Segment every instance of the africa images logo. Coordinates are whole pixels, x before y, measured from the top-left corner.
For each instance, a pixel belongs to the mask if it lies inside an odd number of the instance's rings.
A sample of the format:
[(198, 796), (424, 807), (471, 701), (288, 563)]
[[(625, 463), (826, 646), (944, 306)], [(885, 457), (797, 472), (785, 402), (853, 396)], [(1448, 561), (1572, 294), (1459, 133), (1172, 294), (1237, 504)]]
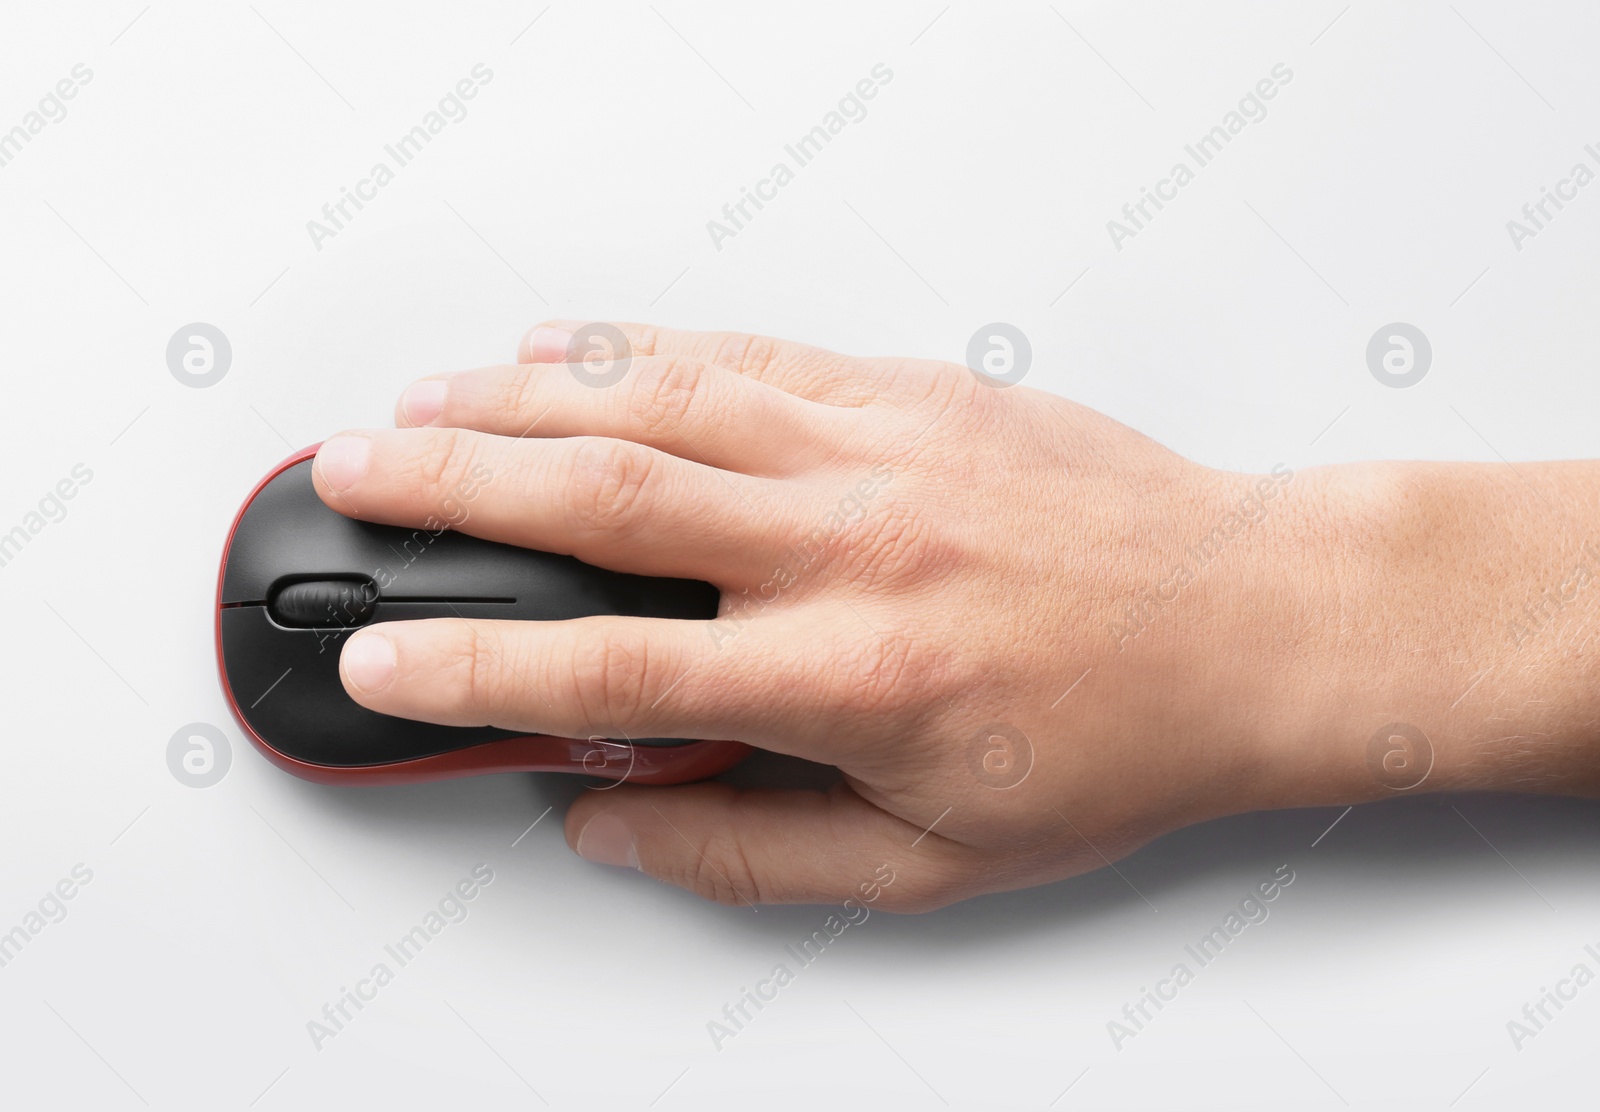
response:
[(492, 81), (494, 73), (485, 63), (478, 63), (437, 102), (437, 106), (424, 113), (419, 122), (403, 135), (383, 148), (385, 158), (374, 163), (367, 175), (357, 180), (355, 187), (341, 187), (341, 197), (324, 205), (321, 212), (322, 220), (312, 219), (307, 222), (306, 228), (314, 248), (320, 252), (326, 242), (344, 230), (366, 203), (376, 200), (381, 189), (396, 180), (398, 173), (412, 162), (446, 128), (465, 119), (468, 114), (467, 102), (475, 98), (481, 89)]
[(1107, 222), (1107, 230), (1114, 247), (1121, 252), (1125, 241), (1133, 238), (1148, 225), (1167, 204), (1176, 200), (1181, 189), (1195, 181), (1200, 170), (1207, 166), (1239, 135), (1251, 125), (1263, 121), (1268, 115), (1267, 101), (1275, 99), (1281, 89), (1293, 80), (1294, 73), (1285, 63), (1278, 63), (1238, 101), (1236, 107), (1225, 113), (1220, 122), (1199, 138), (1183, 148), (1186, 158), (1176, 161), (1167, 175), (1157, 181), (1153, 187), (1142, 187), (1140, 198), (1122, 206), (1122, 220), (1113, 219)]
[(794, 181), (799, 171), (809, 164), (839, 135), (851, 124), (864, 120), (868, 114), (867, 102), (875, 98), (882, 87), (893, 81), (894, 73), (886, 64), (879, 62), (838, 101), (836, 107), (825, 113), (820, 122), (792, 143), (785, 145), (783, 158), (774, 163), (768, 174), (757, 180), (754, 188), (741, 186), (741, 196), (736, 200), (725, 203), (721, 211), (722, 220), (708, 220), (706, 227), (714, 248), (720, 252), (725, 241), (736, 237), (765, 205), (778, 197), (780, 189)]

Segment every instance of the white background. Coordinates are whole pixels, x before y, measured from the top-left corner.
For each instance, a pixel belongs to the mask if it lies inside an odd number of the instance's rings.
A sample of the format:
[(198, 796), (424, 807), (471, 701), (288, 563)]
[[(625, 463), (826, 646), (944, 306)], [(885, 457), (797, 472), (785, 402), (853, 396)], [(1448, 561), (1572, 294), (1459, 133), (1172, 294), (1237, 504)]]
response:
[[(1094, 405), (1204, 463), (1247, 470), (1379, 456), (1523, 460), (1595, 453), (1598, 183), (1518, 252), (1505, 225), (1600, 140), (1600, 13), (1581, 3), (1000, 3), (551, 5), (152, 4), (8, 5), (0, 16), (0, 131), (17, 123), (78, 62), (94, 77), (0, 174), (0, 339), (7, 399), (0, 529), (10, 529), (79, 462), (94, 479), (0, 575), (6, 717), (0, 791), (0, 932), (81, 862), (94, 879), (0, 974), (0, 1101), (24, 1108), (749, 1107), (1168, 1108), (1522, 1108), (1589, 1098), (1600, 989), (1591, 987), (1518, 1051), (1505, 1024), (1600, 941), (1596, 805), (1531, 798), (1418, 798), (1339, 810), (1240, 817), (1173, 834), (1109, 872), (909, 919), (879, 914), (847, 934), (719, 1052), (705, 1026), (824, 920), (826, 909), (714, 907), (640, 876), (586, 865), (565, 848), (558, 820), (578, 781), (521, 775), (379, 791), (319, 788), (279, 773), (243, 742), (217, 688), (210, 631), (216, 559), (237, 503), (270, 464), (341, 427), (388, 422), (394, 395), (416, 375), (507, 360), (522, 329), (544, 316), (635, 319), (780, 334), (850, 351), (961, 359), (974, 328), (997, 319), (1024, 328), (1036, 352), (1028, 382)], [(1120, 1051), (1105, 1025), (1281, 863), (1296, 875), (1270, 912)], [(1105, 225), (1280, 62), (1294, 77), (1256, 122), (1120, 252)], [(479, 862), (495, 881), (337, 1037), (315, 1050), (305, 1026)], [(855, 122), (719, 252), (705, 226), (881, 61), (895, 76)], [(469, 109), (319, 252), (305, 228), (479, 62), (494, 74)], [(1376, 382), (1363, 356), (1372, 332), (1394, 320), (1418, 325), (1435, 348), (1428, 378), (1403, 391)], [(168, 338), (195, 320), (223, 329), (235, 358), (219, 385), (194, 390), (168, 373)], [(234, 744), (226, 778), (197, 790), (168, 772), (168, 737), (195, 720), (221, 726)], [(1516, 540), (1482, 521), (1484, 551)]]

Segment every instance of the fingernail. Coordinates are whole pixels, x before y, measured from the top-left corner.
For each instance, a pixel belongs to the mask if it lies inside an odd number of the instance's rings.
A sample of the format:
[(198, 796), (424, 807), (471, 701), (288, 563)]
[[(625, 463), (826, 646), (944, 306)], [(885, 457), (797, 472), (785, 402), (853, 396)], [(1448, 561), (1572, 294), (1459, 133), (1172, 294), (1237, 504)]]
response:
[(444, 380), (431, 379), (413, 383), (402, 395), (402, 410), (411, 426), (422, 427), (431, 424), (442, 412), (449, 384)]
[(547, 326), (538, 326), (531, 331), (528, 338), (529, 361), (535, 363), (562, 363), (566, 361), (573, 337), (570, 332), (560, 329)]
[(323, 444), (317, 453), (316, 465), (327, 485), (335, 491), (347, 490), (362, 478), (367, 469), (371, 446), (367, 437), (341, 435), (333, 438)]
[(341, 663), (345, 676), (352, 686), (365, 695), (385, 687), (394, 676), (397, 665), (396, 651), (393, 642), (384, 634), (374, 631), (364, 631), (354, 635), (342, 650)]
[(582, 828), (577, 841), (576, 852), (585, 859), (600, 864), (639, 868), (639, 859), (631, 830), (622, 819), (612, 814), (602, 814), (593, 818)]

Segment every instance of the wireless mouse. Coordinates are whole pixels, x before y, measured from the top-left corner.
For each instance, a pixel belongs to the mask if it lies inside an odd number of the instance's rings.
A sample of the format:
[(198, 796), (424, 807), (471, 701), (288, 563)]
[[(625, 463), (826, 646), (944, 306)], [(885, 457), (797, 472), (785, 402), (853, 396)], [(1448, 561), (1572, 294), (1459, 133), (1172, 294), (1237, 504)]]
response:
[(303, 778), (323, 783), (386, 784), (510, 771), (560, 771), (649, 784), (677, 783), (709, 776), (734, 765), (749, 749), (736, 741), (651, 738), (624, 740), (555, 738), (496, 728), (442, 726), (381, 714), (356, 704), (344, 690), (337, 666), (346, 635), (374, 622), (452, 616), (489, 619), (560, 620), (600, 614), (700, 620), (715, 618), (720, 594), (707, 582), (619, 574), (568, 557), (483, 540), (463, 533), (378, 525), (349, 518), (325, 506), (311, 483), (316, 444), (285, 459), (254, 488), (235, 518), (223, 551), (216, 594), (216, 644), (221, 685), (234, 716), (259, 750), (278, 765)]

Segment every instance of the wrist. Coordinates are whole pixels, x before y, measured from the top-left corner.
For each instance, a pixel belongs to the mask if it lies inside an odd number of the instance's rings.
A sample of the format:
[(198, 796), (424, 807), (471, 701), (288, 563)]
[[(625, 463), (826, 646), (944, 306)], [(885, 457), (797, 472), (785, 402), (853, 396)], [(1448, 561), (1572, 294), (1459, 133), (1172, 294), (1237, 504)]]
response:
[(1309, 469), (1298, 474), (1247, 589), (1245, 615), (1257, 610), (1278, 650), (1265, 671), (1269, 727), (1258, 740), (1268, 773), (1264, 789), (1280, 806), (1353, 803), (1410, 792), (1489, 789), (1593, 792), (1597, 786), (1596, 722), (1600, 720), (1600, 669), (1585, 648), (1584, 616), (1600, 611), (1600, 545), (1581, 528), (1566, 481), (1593, 482), (1573, 465), (1524, 465), (1518, 469), (1478, 464), (1373, 463)]

